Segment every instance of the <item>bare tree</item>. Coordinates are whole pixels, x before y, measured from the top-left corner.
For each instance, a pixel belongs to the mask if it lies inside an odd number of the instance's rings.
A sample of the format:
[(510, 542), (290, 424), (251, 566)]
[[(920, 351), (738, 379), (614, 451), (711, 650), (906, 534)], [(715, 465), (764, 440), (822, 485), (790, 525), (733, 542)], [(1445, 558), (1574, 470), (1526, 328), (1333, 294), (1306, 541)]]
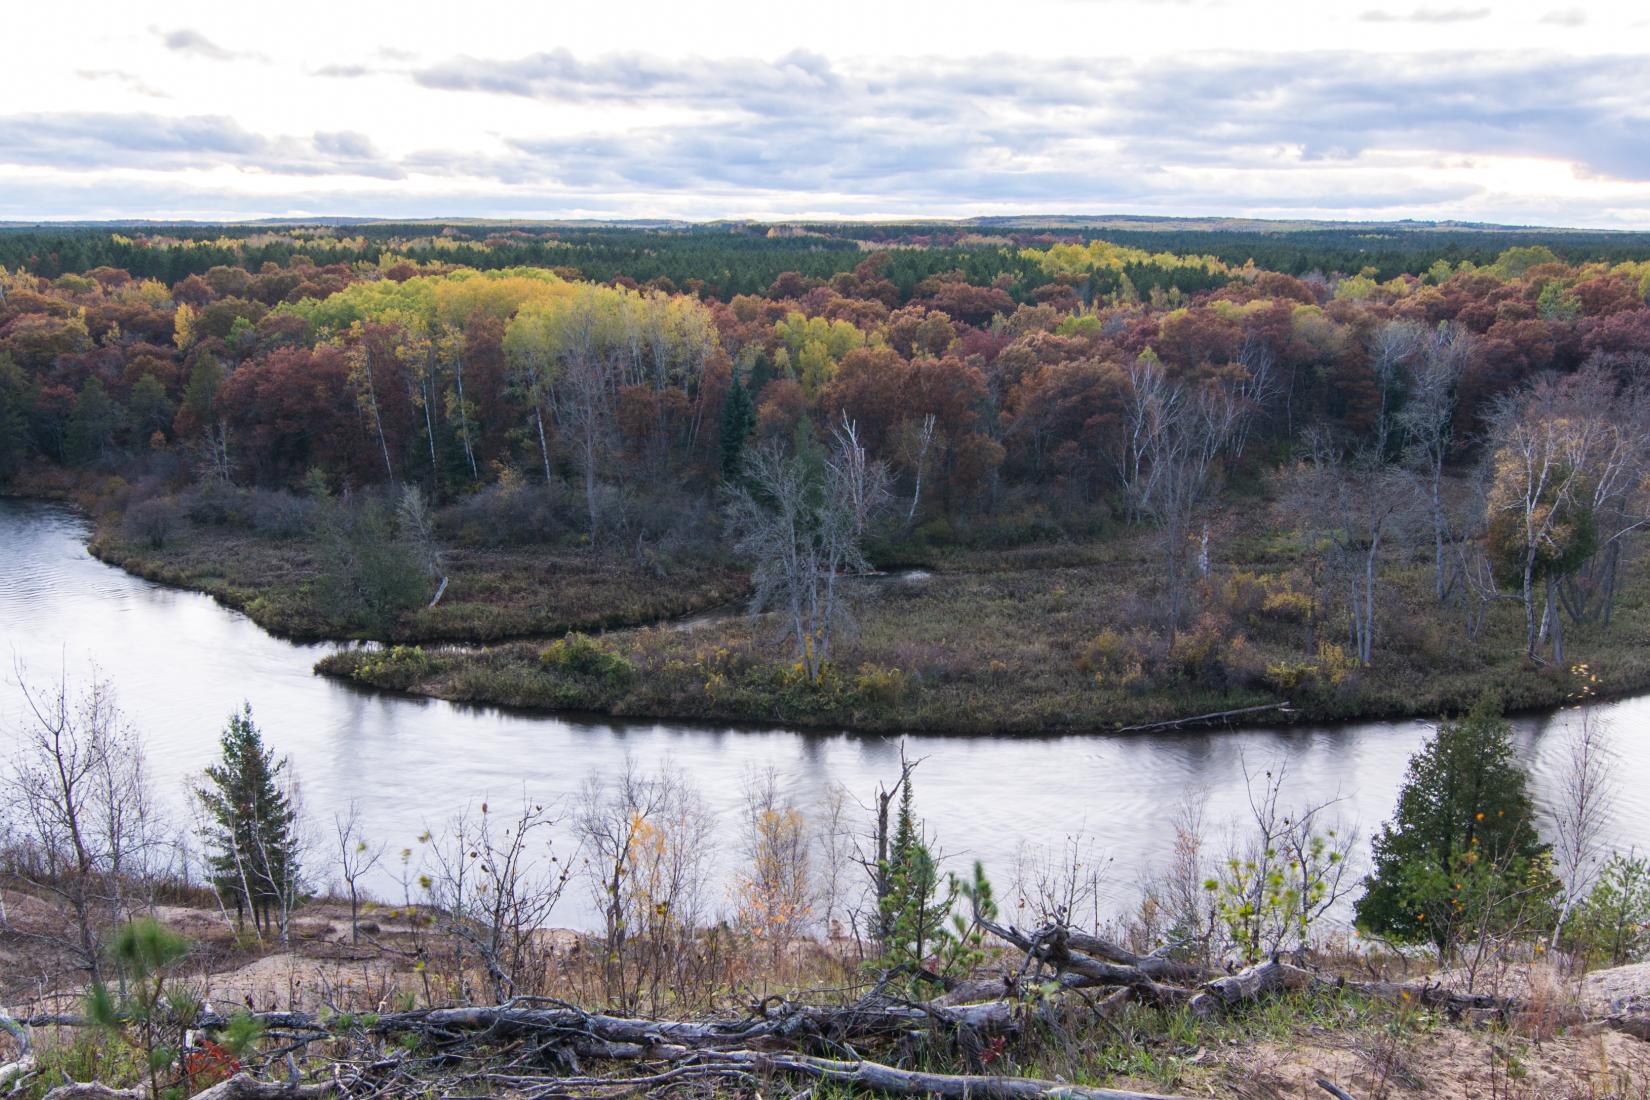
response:
[(1443, 469), (1452, 441), (1452, 427), (1455, 415), (1457, 387), (1472, 351), (1473, 338), (1468, 330), (1456, 323), (1445, 323), (1427, 337), (1411, 360), (1407, 398), (1395, 418), (1405, 437), (1406, 458), (1418, 476), (1429, 505), (1434, 544), (1435, 592), (1440, 602), (1448, 595), (1445, 546), (1450, 533), (1443, 495)]
[(102, 931), (129, 917), (148, 900), (133, 893), (133, 886), (147, 879), (151, 857), (164, 843), (150, 796), (141, 739), (119, 710), (110, 684), (96, 678), (76, 696), (65, 675), (49, 687), (34, 686), (19, 666), (17, 673), (27, 713), (22, 728), (15, 732), (15, 754), (4, 777), (7, 816), (13, 832), (25, 843), (14, 870), (33, 887), (57, 899), (68, 909), (73, 924), (59, 941), (97, 984), (103, 976)]
[(434, 606), (445, 592), (448, 582), (435, 529), (435, 520), (421, 490), (416, 485), (405, 484), (395, 508), (398, 533), (437, 588), (429, 606)]
[(1101, 851), (1097, 839), (1081, 828), (1064, 837), (1060, 846), (1021, 844), (1016, 856), (1013, 887), (1019, 904), (1026, 906), (1039, 924), (1083, 924), (1096, 930), (1101, 926), (1100, 907), (1102, 885), (1112, 858)]
[(1242, 434), (1255, 406), (1244, 390), (1254, 379), (1239, 368), (1231, 376), (1191, 386), (1169, 381), (1156, 357), (1143, 356), (1131, 366), (1122, 462), (1123, 484), (1135, 513), (1151, 517), (1160, 527), (1164, 541), (1169, 630), (1172, 636), (1181, 619), (1185, 554), (1194, 518), (1217, 486), (1218, 460)]
[(609, 998), (624, 1006), (636, 1007), (646, 991), (656, 1005), (667, 986), (692, 962), (691, 942), (702, 918), (714, 821), (699, 795), (666, 762), (655, 775), (644, 774), (636, 760), (629, 756), (612, 783), (595, 774), (586, 782), (574, 823), (586, 856), (584, 867), (593, 897), (604, 917), (604, 978)]
[(1333, 559), (1333, 570), (1346, 583), (1350, 643), (1360, 663), (1367, 665), (1373, 661), (1381, 554), (1404, 533), (1407, 506), (1412, 498), (1409, 482), (1400, 469), (1382, 463), (1371, 450), (1347, 458), (1322, 436), (1313, 433), (1307, 441), (1309, 458), (1296, 472), (1289, 500), (1309, 528), (1319, 533)]
[(547, 945), (540, 936), (572, 873), (572, 860), (563, 861), (555, 854), (550, 834), (556, 820), (546, 808), (524, 796), (518, 811), (506, 818), (493, 813), (486, 801), (455, 816), (430, 850), (429, 896), (454, 942), (460, 980), (464, 980), (464, 947), (468, 946), (486, 972), (490, 995), (499, 1003), (516, 996), (543, 993)]
[[(1645, 398), (1638, 387), (1623, 389), (1620, 378), (1606, 365), (1597, 361), (1562, 379), (1545, 378), (1497, 404), (1491, 423), (1493, 482), (1488, 503), (1492, 549), (1505, 574), (1515, 578), (1525, 608), (1527, 655), (1533, 660), (1550, 638), (1554, 663), (1565, 660), (1557, 593), (1564, 578), (1595, 552), (1601, 541), (1597, 523), (1608, 502), (1621, 518), (1602, 538), (1607, 544), (1646, 522), (1642, 490), (1647, 452)], [(1545, 606), (1537, 617), (1537, 581), (1545, 583)]]
[(844, 873), (852, 857), (853, 840), (848, 815), (851, 799), (843, 784), (833, 782), (825, 792), (820, 810), (816, 815), (816, 831), (814, 840), (817, 850), (815, 895), (819, 900), (820, 918), (827, 937), (835, 937), (839, 923), (838, 915), (852, 910), (855, 902), (845, 895)]
[(349, 896), (352, 943), (359, 941), (359, 881), (378, 867), (385, 852), (384, 842), (372, 843), (366, 837), (362, 828), (359, 802), (352, 798), (344, 811), (333, 814), (338, 869)]
[(928, 462), (928, 456), (934, 440), (937, 418), (935, 414), (929, 412), (918, 425), (910, 425), (902, 437), (902, 444), (907, 454), (907, 460), (913, 472), (913, 490), (905, 521), (905, 527), (909, 529), (914, 520), (921, 498), (923, 479)]
[(1406, 406), (1403, 398), (1405, 376), (1422, 355), (1427, 339), (1426, 329), (1419, 322), (1394, 318), (1376, 327), (1369, 340), (1369, 358), (1377, 392), (1377, 406), (1372, 447), (1383, 459), (1393, 457), (1394, 442), (1400, 434), (1400, 410)]
[(1609, 852), (1605, 834), (1618, 786), (1612, 770), (1617, 762), (1606, 723), (1589, 704), (1582, 705), (1566, 737), (1566, 752), (1558, 778), (1553, 809), (1553, 869), (1562, 886), (1562, 901), (1550, 940), (1555, 949), (1568, 916), (1587, 894)]
[(813, 917), (815, 900), (807, 823), (801, 811), (785, 800), (777, 771), (772, 768), (746, 774), (744, 786), (743, 842), (745, 865), (734, 884), (739, 920), (755, 939), (767, 944), (774, 959), (803, 933)]
[(802, 669), (810, 681), (817, 681), (829, 661), (833, 631), (845, 613), (839, 582), (844, 574), (869, 569), (862, 545), (870, 524), (888, 501), (888, 474), (882, 463), (868, 461), (854, 424), (845, 418), (832, 431), (832, 447), (822, 455), (805, 444), (791, 455), (772, 442), (754, 450), (747, 460), (745, 479), (730, 495), (728, 508), (739, 551), (754, 561), (752, 614), (776, 605), (784, 610)]

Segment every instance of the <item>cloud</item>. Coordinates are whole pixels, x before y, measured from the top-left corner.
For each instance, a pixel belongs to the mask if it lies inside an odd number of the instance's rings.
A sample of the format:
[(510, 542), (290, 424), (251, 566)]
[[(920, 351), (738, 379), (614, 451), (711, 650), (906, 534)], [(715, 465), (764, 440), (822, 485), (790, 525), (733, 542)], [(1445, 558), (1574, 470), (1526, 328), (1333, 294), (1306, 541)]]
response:
[[(1561, 206), (1539, 190), (1614, 196), (1620, 209), (1650, 207), (1650, 72), (1639, 57), (1445, 51), (1371, 55), (1363, 52), (1195, 53), (1156, 59), (1088, 57), (1033, 59), (1009, 54), (872, 61), (795, 51), (772, 58), (668, 57), (635, 53), (584, 55), (554, 50), (515, 57), (459, 57), (407, 67), (375, 59), (316, 71), (341, 78), (380, 74), (414, 82), (407, 109), (488, 119), (447, 147), (437, 139), (410, 153), (385, 134), (315, 125), (296, 134), (259, 133), (226, 116), (54, 112), (0, 116), (0, 165), (67, 176), (101, 173), (189, 174), (228, 167), (246, 174), (248, 189), (322, 211), (329, 192), (357, 213), (606, 212), (714, 216), (751, 210), (943, 214), (979, 209), (1220, 213), (1255, 210), (1490, 217), (1516, 191), (1521, 215), (1547, 201), (1557, 219)], [(455, 112), (427, 99), (445, 95), (501, 98)], [(1542, 183), (1527, 178), (1529, 166), (1551, 166)], [(386, 204), (380, 212), (364, 205), (370, 193)]]
[(151, 26), (151, 31), (159, 35), (163, 44), (168, 50), (218, 62), (226, 62), (244, 59), (265, 59), (263, 55), (253, 51), (232, 51), (217, 44), (196, 30), (189, 28), (179, 28), (167, 31)]
[(318, 151), (324, 154), (348, 160), (370, 160), (376, 158), (377, 154), (369, 137), (362, 133), (350, 131), (337, 131), (335, 132), (317, 132), (313, 138), (313, 144)]
[(68, 172), (122, 170), (162, 171), (223, 166), (300, 176), (346, 174), (401, 178), (401, 168), (380, 160), (366, 136), (349, 132), (316, 133), (311, 140), (257, 134), (224, 116), (199, 115), (175, 117), (144, 113), (52, 112), (0, 116), (0, 165), (45, 167)]
[(1588, 21), (1588, 15), (1583, 9), (1573, 7), (1550, 11), (1541, 17), (1539, 22), (1545, 25), (1551, 25), (1567, 27), (1579, 27), (1585, 25)]
[[(458, 58), (413, 73), (425, 88), (523, 97), (575, 107), (588, 104), (636, 108), (635, 126), (548, 139), (513, 133), (496, 170), (507, 173), (550, 171), (576, 185), (663, 187), (716, 184), (830, 189), (917, 186), (937, 194), (952, 186), (1039, 192), (1069, 176), (1169, 166), (1241, 168), (1346, 163), (1383, 150), (1558, 159), (1605, 177), (1650, 181), (1650, 129), (1640, 104), (1650, 97), (1650, 79), (1640, 59), (1626, 56), (1585, 59), (1468, 53), (1390, 55), (1373, 66), (1368, 55), (1351, 53), (1191, 55), (1172, 60), (1080, 59), (1039, 62), (1003, 55), (855, 68), (800, 51), (772, 61), (668, 59), (630, 54), (585, 59), (559, 50), (517, 59)], [(648, 109), (663, 104), (700, 114), (700, 121), (649, 124)]]
[(169, 98), (166, 93), (148, 84), (136, 74), (119, 70), (76, 70), (76, 76), (86, 81), (111, 81), (124, 85), (130, 92), (155, 98)]
[(342, 78), (347, 79), (365, 77), (373, 74), (374, 70), (362, 64), (330, 64), (311, 70), (312, 75), (331, 78)]
[(1449, 24), (1482, 20), (1490, 16), (1493, 10), (1488, 7), (1477, 8), (1415, 9), (1407, 13), (1397, 13), (1381, 10), (1367, 10), (1360, 14), (1359, 19), (1364, 22), (1387, 23)]

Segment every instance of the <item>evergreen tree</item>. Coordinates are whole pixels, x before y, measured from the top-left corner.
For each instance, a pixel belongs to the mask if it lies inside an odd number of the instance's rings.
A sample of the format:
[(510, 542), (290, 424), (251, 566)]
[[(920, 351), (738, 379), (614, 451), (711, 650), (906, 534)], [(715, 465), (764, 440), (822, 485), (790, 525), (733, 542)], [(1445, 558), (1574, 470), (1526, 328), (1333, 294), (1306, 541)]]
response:
[[(934, 973), (946, 974), (962, 962), (956, 951), (966, 937), (962, 924), (955, 933), (946, 925), (962, 889), (955, 877), (942, 881), (936, 861), (924, 837), (921, 824), (915, 815), (911, 780), (908, 773), (903, 781), (896, 827), (882, 871), (886, 888), (879, 900), (879, 924), (881, 931), (881, 953), (874, 966), (887, 973), (904, 975), (906, 988), (915, 993), (922, 980)], [(989, 886), (984, 887), (989, 900)]]
[(721, 450), (721, 473), (724, 481), (736, 481), (741, 472), (745, 445), (756, 424), (756, 416), (751, 395), (736, 371), (722, 410), (720, 438)]
[(220, 740), (220, 761), (206, 769), (204, 782), (195, 792), (207, 816), (204, 835), (213, 882), (220, 895), (233, 899), (239, 924), (250, 911), (260, 932), (275, 928), (275, 919), (289, 910), (297, 894), (300, 875), (295, 809), (280, 782), (290, 763), (265, 745), (248, 703), (240, 713), (232, 714)]
[(179, 430), (185, 434), (203, 429), (216, 419), (216, 396), (224, 377), (224, 371), (213, 355), (203, 351), (196, 358), (183, 394), (182, 411), (188, 413), (188, 423), (179, 425)]
[(1464, 718), (1443, 724), (1410, 763), (1394, 815), (1373, 842), (1374, 868), (1355, 907), (1358, 926), (1402, 942), (1432, 943), (1443, 958), (1465, 933), (1481, 922), (1501, 923), (1537, 909), (1551, 897), (1552, 881), (1546, 866), (1548, 849), (1535, 831), (1527, 771), (1514, 754), (1509, 727), (1493, 703), (1485, 701)]
[(4, 481), (21, 468), (25, 453), (27, 426), (25, 415), (26, 382), (21, 370), (15, 366), (9, 356), (0, 355), (0, 481)]
[(90, 465), (104, 460), (112, 443), (114, 429), (118, 419), (117, 408), (100, 380), (94, 377), (88, 381), (77, 399), (67, 427), (66, 447), (68, 462), (77, 465)]
[(147, 448), (153, 435), (158, 432), (163, 433), (172, 425), (175, 411), (162, 383), (153, 374), (145, 374), (132, 388), (127, 409), (127, 429), (133, 449)]

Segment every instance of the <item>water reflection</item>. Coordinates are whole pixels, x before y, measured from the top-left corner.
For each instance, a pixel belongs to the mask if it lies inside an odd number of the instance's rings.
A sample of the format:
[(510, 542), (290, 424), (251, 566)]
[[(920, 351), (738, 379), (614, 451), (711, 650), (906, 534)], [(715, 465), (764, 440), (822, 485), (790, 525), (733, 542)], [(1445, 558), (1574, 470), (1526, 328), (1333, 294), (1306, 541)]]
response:
[[(820, 811), (835, 783), (864, 801), (898, 766), (897, 738), (539, 716), (358, 690), (314, 675), (311, 666), (329, 647), (283, 643), (204, 596), (162, 588), (103, 565), (84, 552), (85, 523), (62, 508), (0, 499), (0, 655), (48, 678), (64, 663), (78, 677), (94, 664), (116, 684), (122, 706), (146, 733), (156, 785), (169, 804), (182, 809), (185, 779), (208, 762), (226, 715), (247, 699), (273, 745), (294, 757), (312, 818), (323, 823), (352, 797), (360, 800), (367, 829), (397, 849), (474, 800), (504, 801), (524, 790), (537, 801), (572, 798), (591, 772), (613, 772), (629, 752), (648, 768), (667, 766), (691, 779), (720, 815), (726, 832), (713, 857), (725, 877), (736, 859), (735, 821), (743, 778), (750, 769), (775, 767), (799, 804)], [(981, 858), (1006, 894), (1020, 844), (1056, 846), (1083, 830), (1112, 858), (1107, 885), (1113, 904), (1127, 903), (1143, 870), (1166, 859), (1173, 843), (1168, 817), (1187, 795), (1206, 791), (1211, 834), (1246, 808), (1243, 772), (1285, 766), (1292, 801), (1339, 799), (1343, 819), (1367, 838), (1389, 812), (1405, 765), (1428, 731), (1422, 722), (1115, 737), (993, 738), (927, 735), (911, 739), (910, 751), (924, 760), (917, 774), (919, 804), (956, 870)], [(1618, 843), (1650, 846), (1650, 754), (1641, 735), (1650, 700), (1635, 699), (1604, 708), (1614, 722), (1622, 796), (1612, 828)], [(1566, 714), (1518, 722), (1518, 750), (1536, 765), (1539, 794), (1561, 767)], [(21, 707), (9, 668), (0, 698), (0, 736), (10, 737)], [(582, 892), (572, 892), (559, 919), (583, 924), (590, 914)], [(382, 893), (396, 889), (392, 867), (372, 885)]]

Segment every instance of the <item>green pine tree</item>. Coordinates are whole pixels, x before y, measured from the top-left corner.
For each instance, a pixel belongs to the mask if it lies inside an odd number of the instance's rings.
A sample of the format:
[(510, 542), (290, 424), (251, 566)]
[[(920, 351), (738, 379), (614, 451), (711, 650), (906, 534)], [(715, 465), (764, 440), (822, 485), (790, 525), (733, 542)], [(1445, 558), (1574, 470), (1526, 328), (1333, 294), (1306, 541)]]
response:
[[(943, 879), (915, 812), (912, 782), (908, 773), (902, 782), (900, 805), (888, 856), (881, 869), (885, 889), (879, 900), (880, 954), (872, 965), (915, 995), (922, 984), (967, 969), (968, 959), (960, 949), (971, 941), (967, 922), (957, 921), (955, 930), (947, 925), (964, 886), (953, 876)], [(990, 906), (989, 884), (984, 885), (984, 899)]]
[(66, 441), (67, 458), (71, 464), (85, 466), (102, 461), (108, 454), (119, 415), (116, 405), (109, 396), (101, 380), (93, 377), (85, 385), (78, 397), (68, 423)]
[(742, 470), (744, 448), (756, 424), (754, 405), (749, 391), (735, 372), (732, 384), (725, 400), (721, 420), (720, 440), (721, 450), (721, 472), (723, 480), (730, 482), (737, 480)]
[(195, 792), (208, 818), (204, 831), (212, 880), (220, 895), (233, 901), (240, 925), (250, 912), (260, 933), (276, 929), (275, 919), (295, 902), (300, 880), (299, 854), (296, 833), (296, 813), (280, 782), (290, 763), (265, 745), (248, 703), (240, 713), (232, 714), (220, 740), (220, 760), (205, 770), (205, 781)]
[(189, 426), (179, 430), (198, 431), (213, 423), (216, 418), (216, 396), (224, 377), (224, 371), (214, 356), (203, 351), (196, 358), (183, 394), (182, 410), (189, 414)]
[(1462, 719), (1443, 723), (1409, 765), (1393, 820), (1385, 824), (1373, 844), (1373, 872), (1365, 879), (1365, 892), (1355, 906), (1358, 926), (1402, 942), (1431, 943), (1444, 958), (1463, 937), (1485, 923), (1498, 924), (1537, 912), (1550, 901), (1553, 884), (1547, 865), (1548, 850), (1536, 832), (1527, 771), (1514, 754), (1509, 727), (1493, 703), (1485, 701)]
[(26, 402), (26, 378), (8, 355), (0, 354), (0, 483), (13, 475), (22, 467), (27, 439)]

